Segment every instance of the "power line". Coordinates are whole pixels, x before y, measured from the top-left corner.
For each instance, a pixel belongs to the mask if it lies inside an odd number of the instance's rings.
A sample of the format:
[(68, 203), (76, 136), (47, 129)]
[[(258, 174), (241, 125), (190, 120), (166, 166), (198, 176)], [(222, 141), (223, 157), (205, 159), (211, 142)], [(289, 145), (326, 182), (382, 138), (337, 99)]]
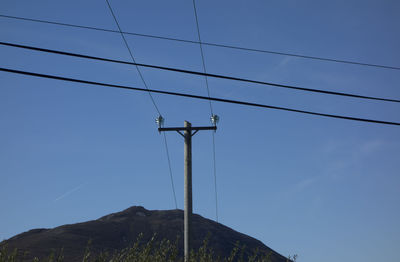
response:
[[(166, 152), (168, 163), (170, 177), (172, 190), (174, 199), (175, 207), (177, 210), (178, 208), (175, 191), (172, 172), (171, 164), (168, 147), (167, 139), (165, 133), (163, 135)], [(123, 40), (133, 62), (136, 63), (136, 62), (130, 47), (129, 46), (121, 29), (117, 19), (110, 4), (108, 0), (106, 0), (106, 2), (111, 13), (117, 26), (121, 36)], [(136, 64), (136, 68), (139, 75), (143, 83), (143, 84), (147, 90), (149, 89), (147, 84), (143, 76), (141, 71), (137, 65)], [(148, 92), (148, 93), (155, 108), (159, 115), (159, 117), (162, 117), (159, 109), (156, 104), (154, 99), (150, 92)]]
[[(216, 169), (215, 140), (215, 135), (213, 131), (212, 134), (213, 155), (213, 166), (214, 182), (215, 200), (216, 218), (217, 223), (218, 221), (218, 211), (217, 190), (217, 174)], [(193, 0), (193, 5), (195, 17), (197, 32), (199, 44), (200, 51), (202, 60), (203, 70), (204, 73), (207, 73), (202, 45), (201, 37), (198, 19), (197, 11), (196, 7), (195, 0)], [(207, 76), (205, 76), (205, 80), (207, 91), (208, 97), (210, 97), (210, 94), (208, 80)], [(210, 109), (211, 115), (211, 119), (214, 115), (211, 100), (209, 100)]]
[[(203, 52), (201, 39), (199, 25), (198, 20), (196, 7), (195, 2), (195, 0), (193, 0), (193, 5), (195, 17), (197, 32), (199, 44), (200, 51), (201, 55), (203, 70), (204, 73), (207, 73), (204, 56)], [(208, 97), (210, 97), (210, 93), (209, 88), (207, 75), (205, 75), (205, 79), (207, 91)], [(211, 100), (209, 100), (210, 109), (211, 113), (211, 117), (213, 114), (213, 112)]]
[(218, 213), (218, 201), (217, 184), (217, 177), (216, 160), (216, 154), (215, 137), (215, 132), (212, 132), (212, 136), (213, 150), (213, 164), (214, 178), (214, 182), (215, 200), (216, 218), (217, 223), (219, 220)]
[[(108, 0), (106, 0), (106, 2), (112, 15), (117, 26), (120, 34), (125, 44), (125, 45), (129, 52), (131, 58), (133, 62), (134, 63), (136, 64), (136, 63), (135, 59), (127, 42), (124, 35), (121, 30), (120, 26), (116, 17), (110, 5)], [(135, 66), (140, 77), (146, 89), (148, 89), (147, 83), (146, 82), (137, 64), (136, 66), (135, 64)], [(161, 116), (161, 114), (155, 102), (153, 97), (150, 92), (148, 93), (155, 108), (159, 115)]]
[(383, 98), (354, 94), (339, 92), (318, 89), (314, 89), (296, 86), (287, 85), (243, 78), (238, 77), (215, 74), (206, 73), (195, 71), (183, 69), (160, 66), (140, 63), (136, 63), (112, 59), (98, 57), (68, 52), (48, 49), (16, 44), (12, 43), (4, 42), (0, 42), (0, 45), (10, 46), (14, 47), (38, 51), (82, 58), (108, 62), (112, 62), (122, 64), (131, 65), (169, 71), (182, 73), (202, 76), (206, 76), (216, 78), (229, 80), (245, 82), (255, 84), (265, 85), (284, 88), (296, 90), (309, 92), (320, 93), (330, 95), (342, 96), (363, 99), (375, 100), (379, 101), (392, 102), (400, 103), (400, 99), (395, 99)]
[[(221, 44), (210, 42), (202, 42), (203, 45), (212, 46), (221, 48), (225, 48), (244, 51), (262, 53), (285, 56), (307, 59), (329, 62), (371, 67), (394, 70), (400, 70), (400, 67), (384, 65), (380, 64), (366, 63), (354, 61), (322, 57), (312, 56), (300, 54), (274, 51), (263, 49), (251, 48), (231, 45), (225, 44)], [(66, 23), (56, 22), (45, 20), (36, 19), (21, 17), (5, 15), (0, 14), (0, 17), (13, 19), (33, 22), (50, 24), (77, 28), (100, 31), (115, 33), (120, 33), (119, 31), (108, 29)], [(149, 38), (165, 40), (188, 43), (195, 44), (199, 44), (199, 42), (191, 40), (170, 37), (166, 37), (157, 35), (137, 33), (133, 32), (125, 32), (121, 32), (124, 34), (137, 36)]]
[(380, 124), (400, 126), (400, 122), (394, 122), (378, 120), (361, 118), (347, 116), (328, 114), (316, 112), (302, 110), (283, 107), (274, 106), (263, 104), (249, 102), (236, 100), (226, 99), (214, 97), (208, 97), (190, 94), (159, 90), (149, 89), (127, 86), (91, 81), (65, 77), (31, 72), (0, 67), (0, 71), (2, 71), (16, 74), (27, 75), (37, 77), (52, 79), (71, 82), (109, 87), (132, 90), (145, 92), (149, 92), (191, 98), (205, 100), (209, 100), (226, 103), (236, 104), (255, 107), (272, 109), (285, 111), (305, 114), (340, 119)]
[(165, 147), (167, 154), (167, 158), (169, 170), (171, 185), (173, 192), (173, 194), (176, 210), (178, 206), (177, 203), (175, 188), (174, 184), (172, 171), (170, 158), (169, 151), (168, 147), (167, 140), (165, 132), (164, 131), (163, 135)]

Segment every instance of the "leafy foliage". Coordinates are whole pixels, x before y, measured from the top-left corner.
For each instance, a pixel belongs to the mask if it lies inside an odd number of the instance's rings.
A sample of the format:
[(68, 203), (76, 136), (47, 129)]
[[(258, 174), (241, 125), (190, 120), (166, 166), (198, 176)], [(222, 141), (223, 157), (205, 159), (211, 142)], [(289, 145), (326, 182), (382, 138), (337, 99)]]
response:
[[(147, 243), (143, 243), (142, 239), (143, 235), (140, 234), (135, 243), (130, 247), (118, 252), (111, 254), (106, 252), (98, 254), (93, 254), (90, 249), (91, 242), (90, 240), (82, 257), (82, 262), (182, 262), (184, 259), (178, 256), (177, 241), (173, 244), (170, 240), (155, 241), (156, 237), (155, 234)], [(229, 257), (223, 258), (215, 255), (211, 247), (208, 246), (208, 237), (203, 241), (203, 245), (197, 250), (192, 250), (189, 259), (190, 262), (242, 262), (246, 261), (251, 262), (272, 262), (269, 254), (261, 254), (258, 249), (253, 250), (253, 253), (245, 259), (244, 254), (245, 246), (240, 246), (238, 242), (231, 252)], [(16, 248), (9, 253), (5, 245), (0, 248), (0, 262), (13, 262), (28, 261), (25, 257), (26, 253), (21, 254)], [(55, 250), (51, 250), (49, 255), (41, 260), (37, 257), (33, 258), (33, 262), (63, 262), (64, 258), (63, 249), (56, 255)], [(296, 261), (297, 255), (287, 257), (287, 261)]]

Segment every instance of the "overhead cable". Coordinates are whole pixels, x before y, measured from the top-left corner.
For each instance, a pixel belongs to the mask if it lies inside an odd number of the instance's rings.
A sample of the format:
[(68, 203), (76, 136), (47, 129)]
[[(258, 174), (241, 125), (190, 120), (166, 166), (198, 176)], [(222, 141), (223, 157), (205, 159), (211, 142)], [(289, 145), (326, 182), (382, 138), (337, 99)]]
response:
[[(193, 5), (195, 17), (197, 32), (201, 57), (202, 63), (203, 71), (205, 74), (207, 73), (205, 62), (201, 39), (199, 25), (198, 20), (196, 7), (195, 0), (193, 0)], [(210, 93), (207, 75), (206, 75), (205, 76), (205, 80), (207, 92), (207, 93), (210, 98)], [(211, 114), (211, 117), (213, 114), (213, 110), (211, 100), (209, 102)]]
[[(270, 50), (253, 48), (237, 46), (225, 44), (221, 44), (210, 42), (202, 42), (203, 45), (218, 47), (251, 52), (264, 53), (285, 56), (321, 61), (355, 65), (371, 67), (394, 70), (400, 70), (400, 67), (396, 66), (383, 65), (381, 64), (366, 63), (355, 61), (331, 58), (312, 56), (300, 54), (283, 52), (276, 51)], [(36, 19), (21, 17), (5, 15), (0, 14), (0, 17), (20, 20), (33, 22), (50, 24), (69, 27), (100, 31), (115, 33), (120, 33), (116, 30), (107, 29), (96, 27), (86, 26), (66, 23), (56, 22), (45, 20)], [(170, 37), (166, 37), (157, 35), (150, 34), (146, 34), (131, 32), (126, 32), (122, 31), (123, 34), (138, 36), (142, 37), (158, 39), (181, 42), (196, 44), (200, 42), (191, 40)]]
[[(213, 155), (213, 165), (214, 183), (215, 199), (216, 221), (217, 223), (218, 221), (218, 204), (217, 183), (216, 161), (215, 139), (215, 134), (216, 133), (212, 132)], [(195, 2), (195, 0), (193, 0), (193, 5), (195, 17), (197, 32), (202, 63), (203, 67), (203, 73), (207, 73), (202, 45), (201, 37), (198, 19), (197, 10)], [(210, 92), (209, 87), (208, 80), (207, 76), (205, 76), (205, 80), (207, 91), (208, 97), (210, 97)], [(209, 100), (210, 111), (211, 115), (211, 120), (214, 116), (211, 100)]]
[[(173, 179), (171, 163), (169, 153), (167, 139), (165, 133), (163, 137), (166, 151), (167, 158), (171, 183), (172, 191), (174, 200), (175, 208), (176, 209), (178, 209), (177, 201), (176, 196)], [(115, 22), (118, 28), (120, 34), (126, 47), (128, 50), (133, 63), (137, 62), (136, 61), (129, 45), (123, 33), (122, 32), (121, 28), (110, 4), (108, 0), (106, 0), (106, 2)], [(139, 67), (136, 64), (136, 68), (139, 75), (143, 83), (143, 84), (147, 90), (149, 89), (147, 84), (145, 80)], [(157, 106), (155, 101), (153, 97), (149, 91), (148, 93), (155, 108), (159, 115), (159, 118), (162, 118), (161, 112)]]
[[(136, 61), (128, 44), (123, 33), (122, 32), (120, 26), (116, 17), (110, 5), (108, 0), (106, 0), (106, 2), (110, 11), (117, 26), (120, 34), (127, 49), (134, 64), (135, 63), (136, 65)], [(136, 67), (136, 68), (139, 75), (146, 89), (148, 89), (147, 83), (146, 82), (137, 64)], [(159, 115), (161, 116), (161, 113), (157, 106), (153, 97), (150, 92), (148, 93), (155, 108)]]
[(216, 78), (250, 83), (277, 87), (295, 90), (332, 95), (356, 98), (389, 102), (393, 102), (400, 103), (399, 99), (382, 98), (378, 97), (367, 96), (355, 94), (332, 91), (317, 89), (308, 88), (296, 86), (274, 83), (231, 76), (216, 74), (206, 73), (178, 68), (174, 68), (162, 66), (147, 64), (124, 61), (112, 59), (104, 58), (81, 54), (36, 47), (5, 42), (0, 42), (0, 45), (9, 46), (43, 52), (51, 53), (76, 57), (101, 61), (108, 62), (137, 66), (169, 71), (182, 73), (202, 76), (206, 76)]
[(274, 106), (263, 104), (249, 102), (243, 101), (220, 98), (214, 97), (209, 97), (190, 94), (167, 91), (141, 88), (129, 86), (110, 84), (99, 82), (78, 79), (52, 75), (31, 72), (7, 68), (0, 67), (0, 71), (43, 78), (72, 82), (84, 84), (94, 85), (117, 88), (137, 91), (157, 93), (161, 94), (191, 98), (205, 100), (210, 100), (219, 102), (235, 104), (254, 107), (265, 108), (305, 114), (325, 117), (371, 123), (379, 124), (400, 126), (400, 122), (394, 122), (378, 120), (361, 118), (353, 117), (349, 116), (337, 115), (315, 112), (296, 109), (283, 107)]

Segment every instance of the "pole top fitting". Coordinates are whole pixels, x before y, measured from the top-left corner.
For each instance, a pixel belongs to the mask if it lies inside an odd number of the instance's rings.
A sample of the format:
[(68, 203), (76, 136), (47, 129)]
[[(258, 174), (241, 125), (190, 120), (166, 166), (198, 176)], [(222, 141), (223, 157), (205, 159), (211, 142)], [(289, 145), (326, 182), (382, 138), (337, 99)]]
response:
[(156, 124), (157, 122), (158, 128), (161, 128), (164, 124), (164, 120), (165, 120), (160, 114), (155, 120)]
[(216, 126), (220, 119), (218, 115), (213, 114), (210, 118), (211, 122), (214, 126)]

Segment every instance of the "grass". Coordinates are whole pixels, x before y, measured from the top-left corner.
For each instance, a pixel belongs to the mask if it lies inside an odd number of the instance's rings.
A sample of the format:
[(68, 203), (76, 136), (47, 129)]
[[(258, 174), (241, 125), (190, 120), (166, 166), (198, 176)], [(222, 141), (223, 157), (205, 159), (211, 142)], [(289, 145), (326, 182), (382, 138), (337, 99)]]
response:
[[(170, 240), (155, 241), (155, 235), (151, 240), (146, 243), (141, 242), (142, 235), (140, 235), (135, 243), (128, 248), (112, 254), (105, 252), (98, 254), (92, 253), (90, 246), (91, 246), (90, 240), (82, 257), (82, 262), (180, 262), (184, 259), (179, 256), (179, 251), (177, 247), (177, 240), (174, 244)], [(214, 254), (213, 250), (208, 245), (208, 239), (205, 239), (202, 246), (197, 250), (192, 250), (189, 259), (190, 262), (256, 262), (272, 262), (271, 257), (271, 253), (265, 254), (256, 249), (249, 254), (245, 252), (246, 248), (237, 244), (228, 257), (220, 257)], [(6, 245), (0, 248), (0, 262), (12, 262), (29, 261), (27, 258), (27, 252), (22, 253), (15, 249), (9, 252)], [(49, 256), (40, 259), (35, 257), (30, 261), (37, 262), (64, 262), (64, 251), (62, 248), (59, 252), (49, 251)], [(296, 261), (297, 255), (287, 257), (287, 261)]]

